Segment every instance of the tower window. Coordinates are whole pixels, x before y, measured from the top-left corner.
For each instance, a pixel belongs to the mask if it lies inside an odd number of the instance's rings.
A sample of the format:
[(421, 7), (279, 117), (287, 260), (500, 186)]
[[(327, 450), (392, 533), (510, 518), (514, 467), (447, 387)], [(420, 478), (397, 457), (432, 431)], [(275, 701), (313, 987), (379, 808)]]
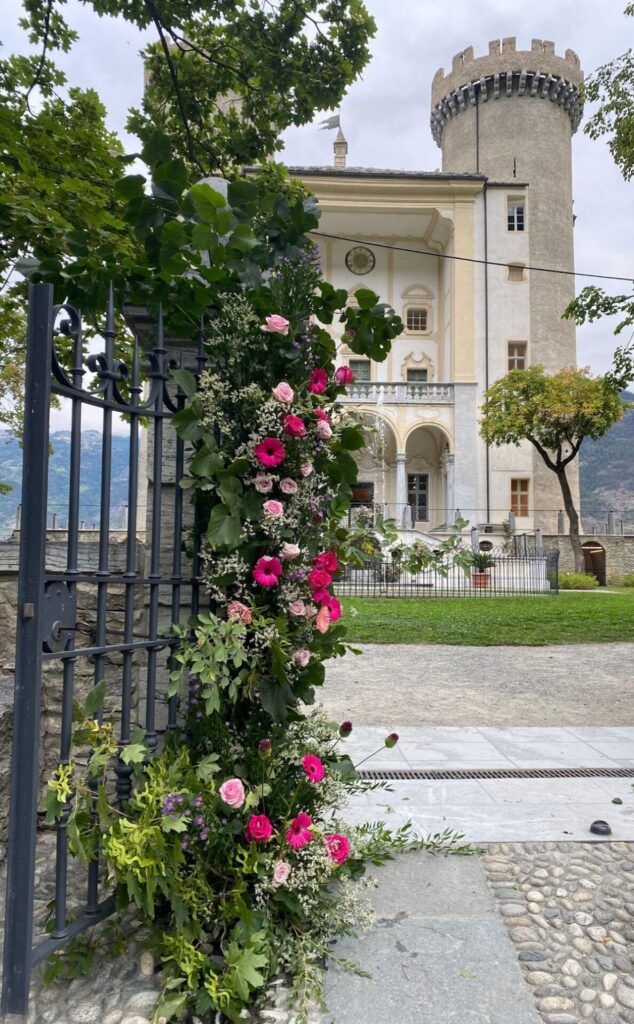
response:
[(526, 369), (527, 365), (527, 343), (522, 341), (516, 341), (508, 343), (508, 370)]
[(511, 509), (516, 517), (528, 517), (529, 513), (529, 480), (525, 478), (512, 478), (510, 483), (511, 485)]
[(351, 359), (349, 362), (349, 369), (351, 370), (355, 377), (356, 382), (369, 382), (371, 379), (371, 364), (369, 359)]
[(525, 229), (525, 208), (523, 200), (510, 200), (509, 198), (507, 208), (507, 227), (509, 231), (518, 232), (523, 232)]
[(420, 333), (427, 331), (428, 325), (428, 309), (425, 307), (408, 307), (406, 314), (406, 327), (408, 331)]
[(508, 264), (508, 281), (521, 282), (525, 280), (524, 273), (524, 266), (520, 264)]

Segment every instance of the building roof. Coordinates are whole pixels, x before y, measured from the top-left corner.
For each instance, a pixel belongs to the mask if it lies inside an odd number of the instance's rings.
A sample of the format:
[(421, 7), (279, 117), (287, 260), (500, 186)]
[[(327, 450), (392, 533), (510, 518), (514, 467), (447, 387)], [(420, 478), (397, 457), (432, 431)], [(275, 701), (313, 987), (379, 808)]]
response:
[[(290, 174), (298, 176), (323, 177), (368, 177), (405, 179), (410, 180), (464, 180), (483, 181), (487, 180), (485, 175), (474, 173), (456, 173), (411, 171), (392, 169), (354, 167), (336, 168), (331, 165), (324, 165), (320, 166), (291, 166), (287, 168)], [(246, 170), (253, 170), (251, 167)]]

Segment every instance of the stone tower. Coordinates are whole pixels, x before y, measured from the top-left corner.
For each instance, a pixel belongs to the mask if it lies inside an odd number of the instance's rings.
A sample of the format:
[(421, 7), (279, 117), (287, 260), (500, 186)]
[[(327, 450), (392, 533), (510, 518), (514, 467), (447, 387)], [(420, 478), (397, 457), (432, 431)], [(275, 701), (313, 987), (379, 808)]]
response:
[[(554, 42), (533, 39), (530, 50), (517, 50), (515, 37), (489, 42), (489, 55), (475, 58), (472, 46), (454, 56), (450, 74), (439, 68), (432, 82), (431, 131), (443, 153), (443, 172), (480, 172), (492, 182), (527, 184), (525, 218), (530, 266), (574, 270), (572, 175), (572, 137), (583, 115), (579, 92), (583, 77), (578, 55), (568, 48), (563, 57), (556, 55)], [(574, 295), (574, 277), (563, 274), (530, 273), (530, 363), (541, 363), (551, 372), (576, 363), (575, 326), (560, 317)], [(542, 494), (541, 509), (561, 507), (561, 499), (555, 479), (536, 455), (534, 463), (535, 494)], [(546, 528), (553, 525), (551, 515), (538, 517)]]

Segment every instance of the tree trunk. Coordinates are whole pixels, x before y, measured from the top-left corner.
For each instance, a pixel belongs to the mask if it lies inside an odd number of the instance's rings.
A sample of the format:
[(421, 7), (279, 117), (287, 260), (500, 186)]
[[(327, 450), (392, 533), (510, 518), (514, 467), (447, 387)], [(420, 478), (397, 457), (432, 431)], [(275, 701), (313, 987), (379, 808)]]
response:
[(580, 572), (584, 572), (585, 566), (584, 557), (579, 534), (579, 516), (575, 507), (569, 483), (567, 477), (565, 467), (560, 467), (556, 470), (563, 498), (564, 506), (569, 522), (569, 534), (575, 562), (575, 571)]

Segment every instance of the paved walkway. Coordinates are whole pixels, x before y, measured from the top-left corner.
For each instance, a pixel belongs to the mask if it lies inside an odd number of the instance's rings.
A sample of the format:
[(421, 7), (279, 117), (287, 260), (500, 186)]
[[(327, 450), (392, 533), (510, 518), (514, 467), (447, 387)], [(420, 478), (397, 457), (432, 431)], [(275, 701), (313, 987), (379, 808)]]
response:
[(533, 1005), (530, 990), (523, 985), (520, 969), (502, 919), (498, 916), (480, 858), (410, 854), (381, 869), (375, 901), (376, 925), (362, 940), (339, 943), (336, 952), (361, 964), (373, 977), (369, 980), (330, 970), (328, 974), (328, 1021), (335, 1020), (339, 1024), (385, 1024), (393, 1021), (402, 1024), (539, 1024), (540, 1020)]
[[(435, 727), (394, 726), (401, 739), (392, 750), (381, 746), (388, 730), (374, 725), (357, 727), (343, 746), (356, 764), (378, 749), (379, 753), (363, 764), (363, 769), (402, 769), (559, 768), (632, 768), (632, 778), (600, 777), (389, 781), (390, 792), (380, 790), (355, 798), (350, 811), (356, 819), (379, 818), (394, 826), (410, 819), (420, 836), (450, 828), (462, 832), (470, 843), (582, 840), (591, 841), (595, 838), (588, 830), (591, 822), (599, 818), (610, 821), (613, 839), (634, 841), (634, 727), (511, 728)], [(616, 797), (622, 804), (612, 804)]]
[(634, 725), (633, 644), (623, 644), (510, 647), (465, 647), (411, 644), (377, 645), (362, 645), (363, 657), (348, 656), (328, 662), (326, 682), (321, 698), (326, 709), (336, 719), (351, 719), (357, 723), (382, 725), (399, 722), (414, 725), (551, 726)]

